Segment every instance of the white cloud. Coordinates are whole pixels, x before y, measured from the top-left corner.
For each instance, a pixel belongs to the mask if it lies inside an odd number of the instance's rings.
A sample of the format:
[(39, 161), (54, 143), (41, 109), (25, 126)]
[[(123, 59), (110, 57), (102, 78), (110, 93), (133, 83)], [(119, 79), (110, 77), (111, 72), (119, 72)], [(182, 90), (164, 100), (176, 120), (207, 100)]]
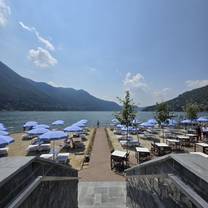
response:
[(37, 66), (43, 68), (47, 68), (51, 66), (53, 66), (59, 62), (50, 54), (50, 52), (45, 49), (44, 49), (40, 47), (36, 48), (38, 49), (30, 49), (29, 52), (28, 56), (29, 60), (30, 60)]
[(138, 73), (134, 75), (129, 72), (128, 72), (125, 77), (125, 78), (123, 82), (124, 90), (129, 90), (136, 104), (141, 106), (145, 106), (155, 104), (156, 102), (160, 102), (165, 101), (175, 96), (174, 95), (174, 94), (170, 88), (164, 88), (160, 90), (154, 88), (147, 82), (142, 74)]
[(2, 27), (6, 25), (9, 17), (11, 13), (11, 10), (9, 6), (7, 5), (6, 0), (0, 0), (0, 27)]
[(36, 29), (33, 27), (29, 27), (24, 24), (24, 23), (20, 21), (19, 24), (22, 28), (30, 32), (34, 32)]
[(47, 49), (53, 51), (55, 50), (55, 48), (52, 43), (48, 40), (39, 35), (39, 34), (37, 31), (35, 32), (36, 36), (40, 42), (44, 44)]
[(51, 42), (45, 38), (42, 37), (36, 29), (35, 27), (31, 27), (27, 26), (22, 22), (20, 20), (19, 24), (22, 28), (30, 32), (33, 32), (40, 43), (41, 42), (45, 47), (45, 48), (51, 51), (54, 51), (55, 49), (55, 48)]
[(208, 80), (187, 80), (185, 83), (187, 88), (189, 89), (193, 89), (202, 87), (208, 85)]
[(124, 81), (123, 81), (125, 89), (128, 90), (133, 90), (139, 88), (143, 90), (146, 90), (148, 86), (147, 85), (145, 81), (143, 76), (139, 73), (138, 73), (135, 75), (133, 75), (129, 72), (128, 72), (125, 77)]

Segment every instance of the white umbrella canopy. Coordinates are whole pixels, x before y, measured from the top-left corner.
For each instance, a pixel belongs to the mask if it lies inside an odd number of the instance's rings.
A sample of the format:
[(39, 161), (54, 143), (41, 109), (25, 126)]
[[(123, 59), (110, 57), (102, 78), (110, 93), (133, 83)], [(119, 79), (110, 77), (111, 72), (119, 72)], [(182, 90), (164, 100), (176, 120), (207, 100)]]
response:
[(184, 124), (192, 124), (193, 123), (192, 120), (188, 119), (184, 119), (186, 120), (183, 120), (179, 123)]
[(39, 136), (40, 141), (51, 141), (65, 139), (68, 137), (67, 133), (66, 133), (63, 131), (49, 131)]
[(135, 118), (132, 122), (134, 124), (141, 124), (141, 120), (140, 122), (139, 120)]
[(89, 122), (87, 121), (89, 120), (83, 119), (78, 122), (80, 122), (85, 124)]
[(67, 139), (68, 137), (67, 133), (66, 133), (62, 131), (49, 131), (43, 134), (38, 137), (40, 141), (47, 142), (45, 141), (49, 142), (47, 141), (53, 141), (53, 159), (55, 159), (55, 141), (58, 140)]
[(86, 124), (81, 122), (78, 122), (71, 125), (72, 126), (77, 126), (81, 128), (84, 127), (82, 128), (86, 127)]
[(64, 125), (64, 121), (62, 120), (57, 120), (53, 122), (52, 125)]
[(112, 118), (112, 123), (116, 124), (119, 123), (118, 119), (114, 118), (113, 120)]
[(22, 126), (26, 128), (27, 127), (33, 127), (37, 125), (38, 123), (35, 121), (28, 121)]
[(7, 131), (7, 129), (2, 122), (1, 124), (0, 122), (0, 130), (3, 131)]
[(145, 127), (154, 127), (156, 125), (154, 123), (144, 122), (140, 124), (140, 126)]
[(197, 120), (197, 122), (204, 123), (208, 123), (208, 118), (206, 117), (199, 117)]
[(84, 130), (78, 126), (74, 125), (67, 127), (63, 130), (66, 132), (80, 132)]
[(14, 142), (14, 139), (12, 137), (8, 136), (4, 136), (0, 135), (0, 147), (2, 147), (3, 145), (3, 147), (10, 144)]
[(44, 128), (35, 128), (29, 131), (26, 132), (30, 135), (38, 135), (36, 136), (49, 132), (49, 130)]
[(34, 125), (33, 129), (38, 128), (42, 128), (49, 129), (51, 127), (49, 125), (43, 124), (39, 124), (35, 126)]
[(3, 136), (8, 136), (9, 134), (9, 132), (0, 130), (0, 135)]
[(167, 126), (176, 126), (177, 125), (177, 121), (173, 119), (167, 119)]
[(155, 120), (157, 119), (149, 119), (147, 122), (147, 123), (156, 125), (157, 124), (159, 123)]

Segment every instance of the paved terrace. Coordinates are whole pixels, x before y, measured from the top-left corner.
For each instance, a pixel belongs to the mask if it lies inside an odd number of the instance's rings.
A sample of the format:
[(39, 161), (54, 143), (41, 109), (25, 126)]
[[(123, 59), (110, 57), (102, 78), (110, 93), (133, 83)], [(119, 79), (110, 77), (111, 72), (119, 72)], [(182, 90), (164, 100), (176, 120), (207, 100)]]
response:
[(96, 132), (94, 143), (93, 147), (89, 164), (89, 167), (79, 172), (80, 181), (125, 181), (125, 178), (113, 172), (110, 167), (110, 156), (111, 154), (109, 148), (106, 134), (104, 128), (98, 128)]
[(78, 189), (78, 198), (79, 208), (88, 208), (92, 207), (99, 208), (126, 208), (126, 183), (124, 177), (116, 174), (111, 170), (110, 165), (110, 156), (111, 154), (109, 148), (106, 134), (104, 128), (98, 128), (96, 132), (94, 143), (88, 168), (83, 170), (79, 172), (80, 179)]

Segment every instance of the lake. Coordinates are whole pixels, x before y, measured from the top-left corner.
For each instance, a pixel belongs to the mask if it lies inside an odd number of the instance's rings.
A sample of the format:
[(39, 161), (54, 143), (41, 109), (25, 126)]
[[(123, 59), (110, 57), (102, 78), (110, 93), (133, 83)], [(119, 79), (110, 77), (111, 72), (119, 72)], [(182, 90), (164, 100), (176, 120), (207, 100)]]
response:
[[(26, 111), (23, 112), (17, 111), (13, 112), (0, 112), (0, 123), (4, 123), (9, 129), (10, 132), (18, 132), (22, 130), (22, 125), (27, 121), (31, 120), (36, 121), (41, 124), (48, 124), (50, 125), (53, 121), (58, 120), (60, 119), (65, 121), (65, 123), (64, 127), (68, 126), (82, 119), (86, 119), (90, 122), (88, 122), (88, 126), (92, 127), (96, 125), (97, 120), (99, 120), (101, 126), (105, 126), (105, 125), (110, 123), (114, 116), (113, 117), (114, 112), (104, 111), (72, 111), (50, 112), (46, 111), (42, 112), (37, 111), (39, 112), (34, 111), (30, 112)], [(154, 113), (152, 112), (138, 112), (137, 117), (142, 122), (154, 117)], [(184, 113), (180, 112), (176, 112), (178, 113), (175, 113), (176, 117), (176, 121), (177, 120), (184, 117)], [(200, 113), (200, 115), (207, 115), (207, 113)]]

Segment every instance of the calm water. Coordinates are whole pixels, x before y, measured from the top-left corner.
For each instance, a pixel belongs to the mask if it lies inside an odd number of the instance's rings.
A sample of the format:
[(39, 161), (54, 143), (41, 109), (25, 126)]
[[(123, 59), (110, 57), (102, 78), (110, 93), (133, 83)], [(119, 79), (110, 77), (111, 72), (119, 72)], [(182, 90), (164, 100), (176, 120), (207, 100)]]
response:
[[(76, 111), (60, 112), (47, 112), (43, 111), (45, 112), (0, 112), (0, 123), (4, 123), (9, 129), (9, 131), (13, 132), (17, 132), (21, 130), (22, 125), (27, 121), (32, 120), (42, 124), (48, 124), (50, 125), (53, 121), (58, 120), (60, 119), (65, 121), (65, 123), (64, 127), (72, 124), (77, 121), (82, 119), (86, 119), (90, 122), (87, 124), (91, 127), (96, 125), (97, 120), (99, 120), (101, 125), (104, 126), (107, 124), (109, 124), (114, 117), (113, 114), (115, 112), (93, 112), (89, 111), (85, 112)], [(151, 118), (153, 118), (154, 114), (153, 112), (138, 112), (137, 118), (141, 121), (145, 121)], [(176, 117), (177, 120), (184, 117), (184, 113), (175, 113)], [(204, 116), (204, 113), (200, 114)], [(207, 115), (206, 112), (205, 115)]]

